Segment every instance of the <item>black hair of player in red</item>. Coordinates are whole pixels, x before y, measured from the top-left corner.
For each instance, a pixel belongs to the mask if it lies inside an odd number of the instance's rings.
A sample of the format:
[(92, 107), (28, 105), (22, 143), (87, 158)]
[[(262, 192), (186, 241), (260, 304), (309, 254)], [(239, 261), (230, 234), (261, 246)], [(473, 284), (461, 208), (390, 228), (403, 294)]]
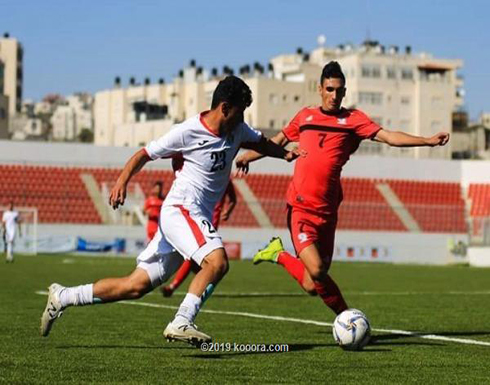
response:
[(340, 64), (336, 61), (330, 61), (330, 62), (326, 64), (323, 68), (320, 80), (320, 85), (322, 85), (324, 80), (324, 79), (328, 79), (333, 78), (341, 79), (345, 86), (345, 76), (342, 71)]

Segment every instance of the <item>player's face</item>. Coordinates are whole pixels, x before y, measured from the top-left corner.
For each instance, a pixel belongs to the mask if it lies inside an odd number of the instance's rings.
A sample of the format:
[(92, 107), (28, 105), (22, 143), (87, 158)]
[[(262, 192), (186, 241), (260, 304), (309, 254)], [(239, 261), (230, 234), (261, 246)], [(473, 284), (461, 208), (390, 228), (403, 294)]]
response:
[(225, 132), (231, 132), (238, 127), (238, 125), (244, 121), (244, 108), (239, 107), (230, 105), (226, 103), (223, 103), (222, 110), (223, 114), (222, 127)]
[(319, 93), (321, 97), (322, 101), (322, 106), (323, 110), (330, 112), (335, 112), (339, 110), (346, 91), (345, 85), (342, 79), (336, 78), (328, 78), (323, 80), (323, 84), (319, 86)]
[(152, 195), (155, 196), (159, 197), (161, 194), (161, 190), (162, 190), (160, 186), (161, 185), (154, 185), (152, 189)]

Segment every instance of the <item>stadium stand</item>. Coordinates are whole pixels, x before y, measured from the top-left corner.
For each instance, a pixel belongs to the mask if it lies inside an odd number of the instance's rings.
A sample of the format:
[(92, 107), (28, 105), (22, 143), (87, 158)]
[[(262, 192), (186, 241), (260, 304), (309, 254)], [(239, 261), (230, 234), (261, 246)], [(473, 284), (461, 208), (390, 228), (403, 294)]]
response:
[(270, 219), (274, 227), (284, 228), (287, 227), (286, 216), (286, 207), (285, 198), (288, 186), (291, 180), (291, 176), (285, 175), (251, 174), (247, 176), (246, 180), (250, 188), (258, 199), (267, 215)]
[(465, 202), (461, 192), (460, 184), (456, 183), (430, 182), (426, 182), (402, 180), (389, 180), (388, 183), (393, 190), (404, 204), (424, 232), (467, 232), (467, 225), (465, 219)]
[(470, 208), (471, 232), (473, 236), (482, 236), (485, 224), (490, 216), (490, 184), (470, 184), (468, 190), (468, 197), (470, 201)]
[(92, 203), (83, 183), (79, 176), (80, 169), (61, 167), (6, 165), (5, 165), (0, 165), (0, 205), (6, 205), (13, 200), (16, 206), (38, 207), (39, 222), (48, 223), (102, 223)]
[(338, 228), (343, 230), (400, 231), (406, 231), (406, 228), (380, 193), (376, 188), (377, 180), (372, 179), (354, 178), (343, 178), (342, 182), (344, 199), (339, 211), (339, 221)]
[[(376, 187), (378, 183), (388, 184), (424, 232), (466, 232), (465, 203), (459, 183), (431, 182), (404, 180), (388, 180), (357, 178), (342, 178), (344, 199), (340, 209), (338, 229), (347, 230), (396, 231), (403, 232), (408, 230)], [(88, 167), (67, 167), (15, 165), (0, 165), (0, 205), (6, 205), (12, 200), (19, 206), (38, 207), (40, 223), (85, 223), (98, 224), (102, 222), (81, 178), (82, 174), (92, 174), (100, 189), (103, 185), (112, 186), (120, 172), (120, 168)], [(291, 177), (287, 175), (251, 174), (245, 180), (269, 218), (273, 226), (279, 228), (286, 228), (285, 196)], [(471, 184), (469, 190), (469, 197), (472, 203), (471, 210), (471, 217), (490, 216), (490, 184)], [(253, 228), (259, 226), (248, 204), (257, 204), (245, 202), (241, 193), (237, 191), (237, 207), (229, 222), (223, 222), (222, 226)], [(137, 174), (132, 181), (139, 184), (146, 196), (155, 180), (164, 180), (164, 193), (168, 192), (174, 177), (171, 170), (155, 170), (147, 169)]]
[(470, 184), (468, 191), (468, 196), (471, 201), (471, 206), (470, 213), (471, 217), (486, 217), (490, 216), (490, 184)]

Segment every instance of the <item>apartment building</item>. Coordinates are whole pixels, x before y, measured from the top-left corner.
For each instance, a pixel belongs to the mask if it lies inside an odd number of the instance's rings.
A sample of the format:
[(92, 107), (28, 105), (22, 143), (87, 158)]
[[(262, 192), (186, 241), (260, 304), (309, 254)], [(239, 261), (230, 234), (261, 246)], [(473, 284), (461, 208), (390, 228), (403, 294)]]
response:
[[(344, 106), (363, 110), (374, 120), (387, 129), (399, 130), (416, 135), (430, 136), (440, 131), (452, 131), (452, 114), (463, 105), (463, 80), (457, 73), (463, 64), (461, 60), (438, 59), (427, 53), (414, 54), (408, 45), (402, 50), (397, 46), (386, 47), (374, 41), (366, 41), (361, 46), (343, 45), (328, 48), (321, 45), (307, 53), (300, 49), (293, 53), (273, 57), (265, 68), (259, 62), (241, 67), (237, 73), (250, 87), (253, 93), (254, 103), (245, 111), (245, 120), (257, 129), (281, 130), (302, 106), (319, 105), (318, 85), (322, 67), (331, 60), (339, 61), (346, 75), (347, 89)], [(135, 146), (152, 139), (156, 133), (165, 133), (172, 125), (209, 108), (213, 91), (218, 81), (233, 71), (226, 66), (220, 75), (216, 69), (206, 70), (192, 62), (171, 83), (159, 82), (153, 85), (147, 78), (141, 85), (133, 78), (125, 88), (117, 78), (113, 88), (96, 93), (94, 110), (95, 124), (95, 145), (122, 145)], [(421, 148), (395, 149), (372, 142), (365, 141), (359, 151), (366, 154), (370, 154), (424, 158), (451, 158), (451, 146), (440, 149)]]

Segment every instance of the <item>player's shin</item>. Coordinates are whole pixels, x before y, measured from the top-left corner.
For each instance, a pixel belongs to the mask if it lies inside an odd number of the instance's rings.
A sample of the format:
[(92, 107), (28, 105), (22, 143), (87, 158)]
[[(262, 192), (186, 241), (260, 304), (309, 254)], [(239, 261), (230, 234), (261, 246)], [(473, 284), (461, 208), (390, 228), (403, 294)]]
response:
[(303, 287), (303, 283), (305, 271), (305, 267), (302, 261), (283, 250), (278, 256), (277, 263), (281, 265), (285, 268), (289, 275), (290, 275)]
[(201, 296), (201, 302), (202, 300), (201, 307), (205, 302), (212, 294), (213, 293), (216, 286), (212, 283), (209, 283), (204, 292)]
[(338, 287), (331, 277), (328, 274), (325, 279), (321, 282), (315, 281), (315, 288), (318, 294), (322, 299), (325, 304), (337, 314), (339, 314), (343, 311), (347, 309), (348, 307)]

